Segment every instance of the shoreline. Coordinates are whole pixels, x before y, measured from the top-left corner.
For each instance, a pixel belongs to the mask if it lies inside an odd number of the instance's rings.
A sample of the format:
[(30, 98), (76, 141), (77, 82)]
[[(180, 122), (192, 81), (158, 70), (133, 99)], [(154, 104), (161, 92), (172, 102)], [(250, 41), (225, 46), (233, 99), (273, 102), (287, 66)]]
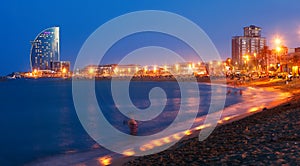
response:
[[(103, 156), (102, 154), (101, 156), (101, 149), (96, 149), (87, 152), (83, 152), (72, 154), (67, 155), (69, 156), (62, 155), (56, 156), (54, 160), (50, 163), (54, 162), (56, 164), (60, 163), (64, 163), (66, 162), (73, 165), (78, 164), (95, 165), (99, 165), (100, 161), (108, 155)], [(140, 163), (135, 163), (135, 161), (140, 159), (141, 158), (148, 158), (149, 156), (138, 157), (134, 157), (118, 155), (116, 154), (117, 155), (112, 155), (113, 159), (111, 165), (121, 165), (125, 164), (126, 166), (126, 163), (130, 165), (133, 164), (140, 165)], [(250, 114), (246, 114), (233, 117), (222, 121), (222, 123), (219, 123), (215, 130), (216, 130), (221, 127), (233, 123), (237, 121), (241, 121), (247, 118), (256, 114), (262, 110), (262, 108), (259, 109), (261, 110), (254, 111)], [(192, 134), (183, 138), (177, 143), (171, 147), (171, 148), (159, 153), (163, 153), (166, 151), (176, 150), (178, 146), (179, 148), (183, 143), (187, 141), (189, 142), (192, 139), (198, 138), (198, 136), (199, 132), (192, 132)], [(43, 165), (43, 164), (43, 160), (40, 160), (40, 162), (37, 162), (29, 163), (29, 165), (33, 164), (34, 165), (36, 164)], [(243, 88), (248, 88), (252, 86), (246, 85), (243, 86)], [(75, 162), (73, 159), (72, 163), (69, 159), (72, 159), (74, 156)], [(267, 88), (263, 86), (259, 88)], [(268, 109), (272, 109), (270, 107), (270, 103)], [(46, 163), (45, 162), (44, 165), (47, 165), (47, 161)], [(286, 102), (287, 101), (282, 101), (282, 103)], [(142, 159), (144, 161), (148, 161), (143, 159)], [(160, 163), (155, 163), (158, 164), (162, 164)], [(227, 85), (228, 87), (228, 83), (227, 81)], [(278, 106), (278, 103), (274, 103), (277, 104)]]
[[(300, 123), (296, 121), (290, 122), (290, 119), (283, 119), (280, 117), (285, 117), (289, 115), (289, 113), (299, 115), (300, 105), (298, 101), (300, 101), (300, 93), (298, 89), (297, 80), (286, 85), (283, 80), (278, 80), (274, 82), (263, 83), (258, 81), (244, 86), (247, 87), (252, 86), (262, 88), (267, 88), (271, 85), (272, 89), (278, 89), (282, 91), (288, 91), (292, 94), (290, 98), (275, 107), (276, 103), (269, 107), (253, 114), (228, 121), (221, 125), (218, 125), (211, 135), (206, 140), (199, 142), (196, 134), (183, 139), (168, 150), (152, 155), (134, 158), (127, 163), (121, 162), (117, 164), (132, 165), (154, 164), (165, 165), (172, 164), (179, 165), (193, 165), (230, 164), (252, 164), (256, 165), (263, 164), (273, 164), (300, 163), (299, 154), (294, 155), (292, 154), (287, 155), (287, 151), (293, 150), (289, 147), (282, 145), (282, 150), (266, 146), (259, 140), (269, 141), (274, 144), (279, 140), (289, 140), (283, 137), (291, 137), (290, 140), (295, 140), (294, 143), (298, 152), (299, 152), (300, 138), (298, 140), (298, 135), (292, 135), (283, 136), (279, 134), (281, 130), (288, 128), (290, 124), (293, 126), (300, 127)], [(274, 122), (280, 124), (281, 120), (286, 122), (283, 129), (279, 128), (273, 132), (272, 128), (264, 126), (268, 124), (272, 126)], [(272, 121), (264, 120), (266, 118), (277, 119)], [(280, 118), (279, 119), (274, 116), (278, 113)], [(261, 134), (264, 130), (267, 134), (263, 135)], [(258, 133), (263, 137), (257, 137)], [(259, 158), (262, 156), (266, 156), (266, 158)], [(294, 90), (289, 89), (293, 86)], [(281, 110), (287, 110), (286, 112)], [(220, 151), (217, 149), (223, 149)]]

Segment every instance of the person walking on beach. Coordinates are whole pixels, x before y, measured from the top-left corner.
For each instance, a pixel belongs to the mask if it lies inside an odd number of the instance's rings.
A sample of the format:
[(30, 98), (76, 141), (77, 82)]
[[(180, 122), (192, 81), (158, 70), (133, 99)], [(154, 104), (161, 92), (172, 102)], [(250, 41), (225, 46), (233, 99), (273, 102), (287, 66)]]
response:
[(138, 125), (138, 124), (132, 117), (127, 123), (128, 126), (130, 130), (130, 135), (137, 135)]

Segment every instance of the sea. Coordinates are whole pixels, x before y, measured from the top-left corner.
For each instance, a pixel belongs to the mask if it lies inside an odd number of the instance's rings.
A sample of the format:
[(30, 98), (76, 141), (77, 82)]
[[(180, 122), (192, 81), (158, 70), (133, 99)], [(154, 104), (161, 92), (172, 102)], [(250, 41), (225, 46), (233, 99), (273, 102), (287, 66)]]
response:
[[(0, 110), (0, 165), (23, 165), (64, 154), (86, 152), (100, 147), (97, 142), (92, 139), (81, 124), (75, 108), (72, 93), (72, 81), (61, 79), (18, 79), (14, 80), (8, 80), (0, 82), (0, 99), (1, 103)], [(172, 81), (168, 82), (144, 81), (131, 81), (128, 91), (132, 102), (138, 109), (145, 109), (153, 105), (160, 104), (162, 100), (149, 100), (149, 91), (157, 86), (164, 91), (166, 95), (166, 102), (165, 106), (160, 114), (152, 120), (140, 122), (137, 135), (146, 136), (160, 132), (172, 124), (172, 122), (176, 117), (181, 104), (180, 100), (181, 96), (179, 83)], [(230, 94), (224, 95), (216, 95), (218, 101), (225, 100), (225, 109), (229, 115), (247, 113), (254, 104), (261, 106), (278, 98), (277, 93), (273, 92), (267, 92), (253, 88), (252, 89), (228, 87), (223, 85), (218, 85), (222, 92), (230, 90)], [(112, 96), (111, 87), (111, 82), (108, 80), (95, 80), (95, 93), (99, 104), (103, 113), (108, 120), (115, 128), (124, 133), (129, 134), (129, 129), (127, 125), (128, 117), (118, 111), (118, 105), (116, 105)], [(198, 116), (195, 118), (200, 118), (207, 114), (211, 101), (211, 85), (206, 83), (197, 83), (201, 97), (198, 99), (191, 98), (190, 101), (199, 100), (199, 110), (194, 110)], [(108, 153), (108, 150), (103, 149), (103, 153)], [(195, 121), (193, 127), (198, 125)], [(241, 89), (243, 94), (239, 94)], [(263, 103), (256, 102), (258, 100)]]

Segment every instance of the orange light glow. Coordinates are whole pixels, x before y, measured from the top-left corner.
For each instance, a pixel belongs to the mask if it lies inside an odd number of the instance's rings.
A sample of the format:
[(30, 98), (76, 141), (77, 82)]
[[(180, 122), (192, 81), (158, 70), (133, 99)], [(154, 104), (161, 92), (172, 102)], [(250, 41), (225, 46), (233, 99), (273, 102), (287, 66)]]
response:
[(174, 66), (176, 67), (176, 71), (180, 70), (179, 69), (179, 65), (177, 64)]
[(202, 130), (203, 129), (211, 126), (210, 122), (209, 124), (204, 124), (199, 126), (194, 129), (198, 130)]
[(144, 146), (141, 146), (140, 149), (142, 151), (146, 151), (148, 149)]
[(63, 68), (62, 70), (62, 74), (63, 72), (64, 74), (67, 72), (66, 68)]
[(179, 134), (174, 134), (173, 137), (175, 140), (180, 140), (181, 138)]
[(94, 72), (94, 68), (89, 68), (88, 72), (90, 73), (88, 74), (93, 74)]
[(250, 109), (249, 108), (248, 112), (251, 113), (258, 111), (258, 107), (254, 107)]
[(192, 134), (192, 131), (190, 130), (186, 130), (185, 132), (185, 136), (186, 135), (188, 136)]
[(169, 137), (165, 137), (164, 139), (163, 137), (163, 141), (166, 143), (170, 143), (171, 141)]
[(129, 150), (125, 150), (122, 154), (125, 156), (132, 156), (136, 153), (131, 149), (127, 149)]
[(231, 117), (225, 117), (224, 120), (227, 121), (231, 119)]
[(152, 143), (157, 146), (161, 146), (162, 144), (163, 143), (158, 140), (156, 140)]
[(276, 47), (276, 51), (279, 52), (281, 51), (281, 47)]
[(276, 45), (280, 45), (282, 41), (281, 40), (280, 38), (276, 38), (274, 41)]
[(144, 144), (146, 145), (142, 145), (140, 148), (141, 151), (144, 151), (153, 149), (154, 146), (151, 144)]
[(118, 68), (117, 66), (114, 70), (115, 73), (117, 73), (119, 69)]
[(146, 144), (140, 147), (141, 152), (142, 151), (144, 151), (148, 150), (153, 149), (153, 145), (151, 144)]
[(103, 156), (105, 157), (101, 157), (97, 159), (100, 165), (102, 165), (106, 166), (111, 164), (111, 162), (112, 158), (109, 156)]

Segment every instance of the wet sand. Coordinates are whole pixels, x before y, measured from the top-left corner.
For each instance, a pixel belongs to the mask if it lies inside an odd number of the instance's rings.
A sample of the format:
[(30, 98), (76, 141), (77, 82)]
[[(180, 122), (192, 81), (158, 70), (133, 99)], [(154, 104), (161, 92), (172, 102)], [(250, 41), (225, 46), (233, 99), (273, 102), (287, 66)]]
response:
[[(169, 149), (160, 153), (142, 157), (136, 158), (126, 163), (124, 161), (114, 162), (114, 165), (125, 164), (123, 165), (217, 165), (279, 165), (283, 164), (290, 165), (296, 165), (300, 164), (300, 87), (300, 80), (295, 79), (287, 84), (284, 80), (271, 80), (267, 79), (251, 82), (247, 82), (242, 86), (250, 86), (279, 89), (286, 92), (287, 91), (292, 94), (292, 98), (287, 102), (273, 108), (267, 109), (239, 120), (219, 126), (215, 130), (206, 140), (199, 142), (197, 135), (193, 137), (184, 139)], [(233, 82), (227, 82), (230, 84)]]

